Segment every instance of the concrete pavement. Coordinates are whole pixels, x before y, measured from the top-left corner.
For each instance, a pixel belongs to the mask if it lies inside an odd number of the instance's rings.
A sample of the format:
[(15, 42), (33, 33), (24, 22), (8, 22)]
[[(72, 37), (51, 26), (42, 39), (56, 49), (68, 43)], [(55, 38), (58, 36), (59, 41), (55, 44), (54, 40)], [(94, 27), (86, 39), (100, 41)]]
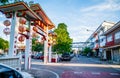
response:
[[(66, 67), (71, 66), (75, 66), (84, 67), (82, 66), (86, 67), (88, 66), (89, 67), (103, 67), (107, 68), (111, 67), (117, 70), (118, 70), (120, 69), (120, 65), (115, 65), (107, 63), (107, 61), (105, 64), (105, 61), (100, 61), (99, 59), (95, 58), (88, 58), (84, 56), (80, 56), (78, 59), (78, 57), (74, 57), (70, 62), (65, 62), (53, 63), (49, 63), (45, 64), (42, 62), (36, 61), (32, 62), (32, 64), (37, 65), (41, 65), (56, 66), (68, 66)], [(109, 72), (92, 72), (86, 71), (88, 72), (84, 71), (85, 72), (77, 71), (66, 71), (62, 73), (60, 77), (61, 78), (101, 78), (102, 75), (102, 78), (120, 78), (120, 73), (111, 72), (107, 73)], [(26, 71), (34, 75), (35, 77), (36, 78), (59, 78), (59, 75), (58, 77), (57, 73), (54, 72), (49, 70), (41, 69), (32, 69), (34, 68), (30, 69), (32, 70)]]

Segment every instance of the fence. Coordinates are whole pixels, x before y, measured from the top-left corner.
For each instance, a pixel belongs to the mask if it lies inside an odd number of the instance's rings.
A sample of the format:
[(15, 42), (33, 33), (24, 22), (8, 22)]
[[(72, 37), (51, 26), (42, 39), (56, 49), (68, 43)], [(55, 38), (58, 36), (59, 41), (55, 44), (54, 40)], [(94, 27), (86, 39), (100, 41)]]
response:
[(0, 63), (7, 65), (14, 68), (18, 70), (21, 70), (21, 61), (20, 56), (17, 56), (13, 57), (4, 57), (0, 58)]

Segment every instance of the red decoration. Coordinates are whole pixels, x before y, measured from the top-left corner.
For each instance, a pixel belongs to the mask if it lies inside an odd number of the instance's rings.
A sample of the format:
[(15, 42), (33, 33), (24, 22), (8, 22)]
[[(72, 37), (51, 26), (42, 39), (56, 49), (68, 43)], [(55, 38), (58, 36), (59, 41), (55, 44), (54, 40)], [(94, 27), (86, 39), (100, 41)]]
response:
[(3, 22), (5, 26), (10, 26), (11, 24), (12, 23), (8, 20), (6, 20)]
[(3, 30), (4, 34), (9, 35), (10, 33), (10, 28), (6, 28)]
[(33, 27), (33, 29), (35, 32), (39, 32), (38, 31), (37, 27)]
[(24, 26), (19, 26), (18, 30), (21, 32), (25, 32), (26, 31), (26, 27)]
[(21, 24), (25, 24), (26, 23), (26, 19), (22, 17), (19, 19), (19, 23)]
[(20, 35), (18, 39), (21, 43), (22, 42), (25, 40), (25, 36), (21, 35), (21, 37)]
[(46, 40), (45, 36), (44, 35), (41, 39), (42, 41)]
[(6, 12), (5, 14), (6, 18), (12, 18), (12, 13), (10, 12)]

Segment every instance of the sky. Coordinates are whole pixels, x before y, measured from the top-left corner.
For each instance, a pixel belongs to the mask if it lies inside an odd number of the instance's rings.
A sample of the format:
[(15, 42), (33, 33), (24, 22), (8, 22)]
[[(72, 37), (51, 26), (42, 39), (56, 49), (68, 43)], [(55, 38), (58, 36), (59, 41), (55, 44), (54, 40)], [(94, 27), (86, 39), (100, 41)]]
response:
[[(73, 42), (83, 42), (87, 40), (90, 36), (103, 21), (115, 22), (116, 24), (119, 20), (120, 22), (120, 0), (33, 0), (35, 4), (36, 3), (39, 3), (47, 15), (56, 26), (57, 27), (59, 23), (65, 23), (67, 25), (69, 34), (70, 36), (73, 40)], [(1, 19), (0, 20), (0, 37), (7, 38), (9, 38), (2, 34), (5, 26), (2, 24), (3, 22), (6, 18), (0, 12), (0, 18), (3, 18)], [(23, 0), (26, 1), (27, 3), (32, 0)], [(89, 30), (91, 31), (87, 31), (87, 29)]]

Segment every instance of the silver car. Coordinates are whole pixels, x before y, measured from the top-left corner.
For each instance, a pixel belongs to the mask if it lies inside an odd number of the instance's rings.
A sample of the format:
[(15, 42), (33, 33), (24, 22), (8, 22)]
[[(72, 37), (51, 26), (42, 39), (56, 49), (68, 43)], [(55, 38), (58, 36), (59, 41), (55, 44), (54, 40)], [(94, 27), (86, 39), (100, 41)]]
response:
[(13, 68), (0, 63), (0, 78), (34, 78), (32, 75), (26, 72), (22, 72), (17, 70)]

